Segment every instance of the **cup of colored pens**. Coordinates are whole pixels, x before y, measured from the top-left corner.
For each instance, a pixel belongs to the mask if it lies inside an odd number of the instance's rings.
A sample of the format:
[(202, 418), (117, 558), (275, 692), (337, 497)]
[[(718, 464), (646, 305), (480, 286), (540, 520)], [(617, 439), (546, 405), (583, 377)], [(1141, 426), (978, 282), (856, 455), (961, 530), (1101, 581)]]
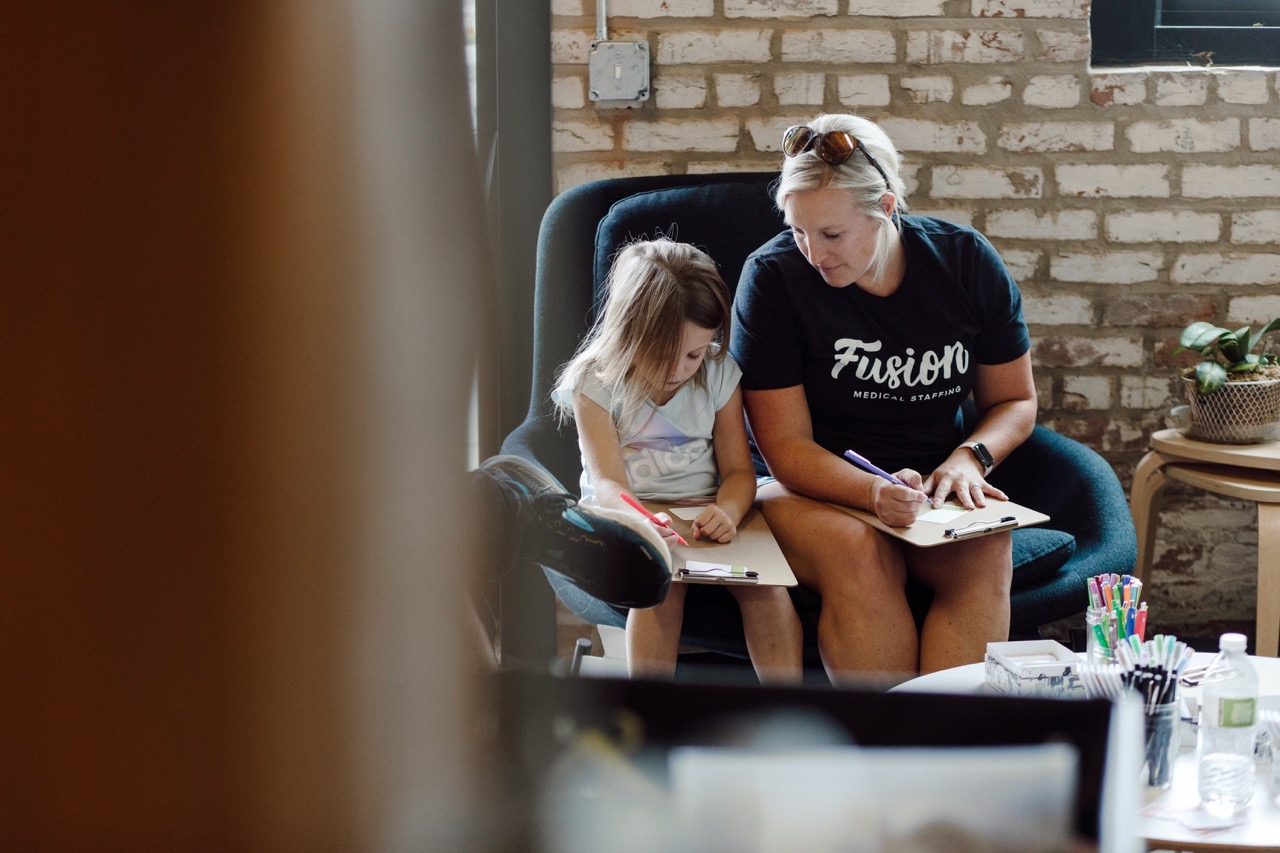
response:
[(1173, 765), (1177, 755), (1180, 698), (1178, 683), (1195, 650), (1170, 635), (1157, 635), (1150, 641), (1142, 642), (1134, 634), (1125, 639), (1114, 648), (1115, 661), (1107, 663), (1088, 661), (1081, 667), (1081, 682), (1090, 698), (1117, 698), (1127, 695), (1135, 697), (1140, 701), (1144, 717), (1144, 750), (1143, 777), (1145, 785), (1164, 789), (1171, 785)]
[(1115, 662), (1117, 645), (1134, 637), (1141, 643), (1146, 633), (1147, 604), (1141, 600), (1142, 581), (1129, 575), (1103, 574), (1087, 579), (1089, 605), (1086, 611), (1086, 626), (1087, 654), (1090, 661), (1101, 663)]

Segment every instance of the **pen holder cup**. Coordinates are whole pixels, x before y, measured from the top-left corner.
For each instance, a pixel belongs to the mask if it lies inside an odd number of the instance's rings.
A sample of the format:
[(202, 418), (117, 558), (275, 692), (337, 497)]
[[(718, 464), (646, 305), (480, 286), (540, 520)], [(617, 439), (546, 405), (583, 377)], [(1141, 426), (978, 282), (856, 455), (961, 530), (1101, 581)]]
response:
[(1104, 608), (1089, 607), (1085, 613), (1086, 621), (1085, 627), (1087, 642), (1087, 661), (1095, 665), (1116, 663), (1117, 625), (1112, 612)]
[(1142, 780), (1148, 788), (1169, 788), (1172, 783), (1173, 768), (1179, 751), (1179, 702), (1172, 702), (1144, 707), (1144, 761), (1142, 769)]

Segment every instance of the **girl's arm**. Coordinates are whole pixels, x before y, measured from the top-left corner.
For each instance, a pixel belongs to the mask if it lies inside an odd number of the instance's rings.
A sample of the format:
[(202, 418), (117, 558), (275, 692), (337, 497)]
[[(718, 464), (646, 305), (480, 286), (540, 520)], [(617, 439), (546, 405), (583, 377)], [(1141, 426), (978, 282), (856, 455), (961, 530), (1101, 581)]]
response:
[(736, 387), (729, 400), (716, 413), (712, 436), (720, 482), (715, 503), (705, 509), (694, 524), (694, 536), (727, 543), (736, 535), (737, 527), (754, 502), (756, 490), (755, 472), (750, 453), (744, 417), (741, 389)]

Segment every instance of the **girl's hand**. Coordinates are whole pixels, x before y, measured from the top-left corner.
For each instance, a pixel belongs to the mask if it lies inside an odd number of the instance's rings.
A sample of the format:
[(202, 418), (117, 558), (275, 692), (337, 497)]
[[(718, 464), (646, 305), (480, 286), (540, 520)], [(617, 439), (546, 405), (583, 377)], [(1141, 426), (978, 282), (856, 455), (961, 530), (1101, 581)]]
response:
[(736, 535), (737, 529), (736, 525), (725, 511), (716, 504), (711, 504), (706, 506), (693, 523), (693, 535), (695, 539), (708, 539), (722, 544), (730, 542)]
[(1008, 500), (1006, 494), (986, 481), (975, 460), (953, 455), (934, 471), (925, 482), (924, 487), (931, 497), (933, 507), (939, 507), (946, 501), (949, 495), (954, 493), (959, 504), (968, 509), (986, 507), (988, 496), (1001, 500)]
[(678, 535), (674, 528), (670, 526), (672, 520), (669, 514), (665, 512), (659, 512), (654, 514), (656, 518), (664, 524), (661, 524), (651, 521), (654, 527), (667, 542), (670, 547), (679, 544), (677, 540)]
[(893, 527), (903, 527), (912, 524), (919, 512), (926, 506), (927, 496), (921, 488), (922, 482), (920, 474), (910, 468), (895, 472), (895, 476), (908, 485), (904, 486), (876, 477), (872, 485), (872, 510), (881, 521)]

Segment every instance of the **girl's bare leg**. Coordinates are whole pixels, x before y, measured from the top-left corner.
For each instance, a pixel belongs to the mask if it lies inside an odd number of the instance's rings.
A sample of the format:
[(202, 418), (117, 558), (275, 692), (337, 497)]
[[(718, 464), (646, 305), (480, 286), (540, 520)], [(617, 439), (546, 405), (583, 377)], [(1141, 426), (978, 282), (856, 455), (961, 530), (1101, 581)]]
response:
[(631, 678), (673, 678), (675, 671), (684, 609), (686, 584), (673, 582), (663, 602), (655, 607), (629, 609), (625, 638), (626, 637), (628, 671)]
[(786, 588), (777, 586), (730, 586), (729, 589), (737, 600), (741, 613), (746, 643), (754, 668), (761, 683), (797, 683), (803, 678), (803, 637), (801, 624)]

